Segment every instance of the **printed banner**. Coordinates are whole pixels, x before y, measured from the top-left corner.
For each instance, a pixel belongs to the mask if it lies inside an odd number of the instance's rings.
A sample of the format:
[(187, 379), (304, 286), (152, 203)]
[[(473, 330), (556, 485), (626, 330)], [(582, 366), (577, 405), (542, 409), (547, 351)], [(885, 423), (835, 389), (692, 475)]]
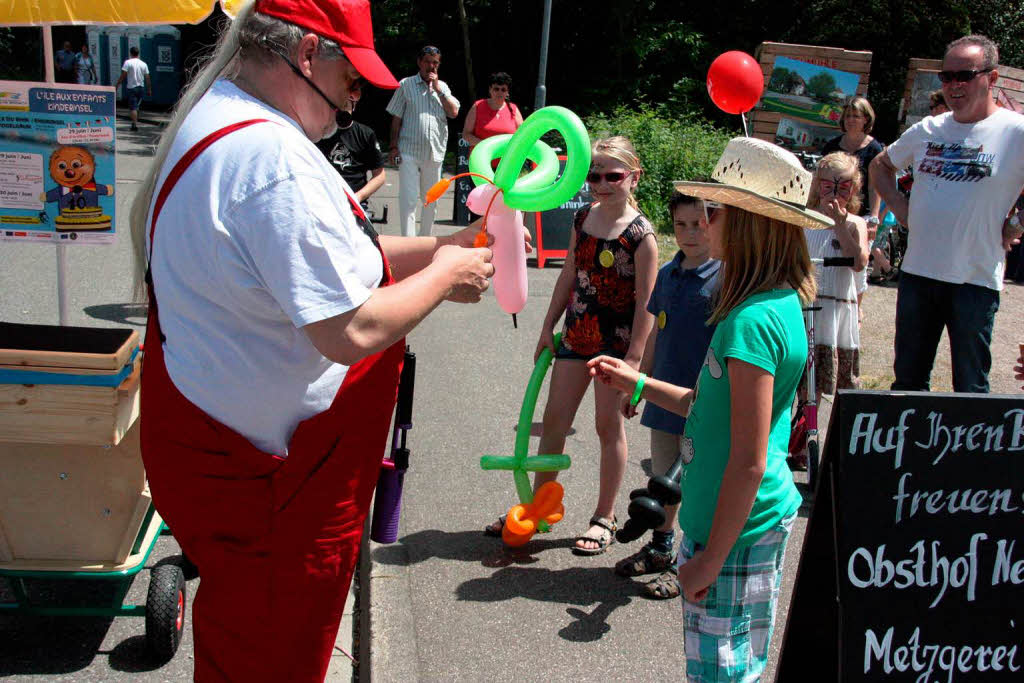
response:
[(843, 106), (856, 95), (859, 79), (859, 75), (780, 56), (775, 61), (761, 104), (763, 108), (815, 122), (838, 126)]
[(113, 88), (108, 87), (11, 81), (0, 81), (0, 240), (89, 244), (112, 244), (115, 236), (115, 97)]

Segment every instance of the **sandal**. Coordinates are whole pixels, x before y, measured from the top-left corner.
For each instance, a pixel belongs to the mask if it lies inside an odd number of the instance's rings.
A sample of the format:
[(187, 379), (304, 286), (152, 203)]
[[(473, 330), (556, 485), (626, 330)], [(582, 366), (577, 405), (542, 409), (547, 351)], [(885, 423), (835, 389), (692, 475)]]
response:
[(501, 538), (507, 515), (504, 514), (499, 516), (498, 520), (484, 528), (484, 535), (494, 537)]
[(643, 596), (653, 599), (669, 599), (678, 597), (681, 592), (677, 571), (673, 568), (663, 572), (653, 580), (645, 584), (642, 590)]
[[(587, 541), (597, 543), (597, 548), (585, 548), (575, 544), (572, 549), (574, 554), (586, 556), (592, 556), (604, 553), (615, 540), (614, 535), (618, 528), (614, 515), (612, 519), (594, 516), (590, 520), (590, 529), (584, 534), (577, 537), (576, 542)], [(597, 536), (586, 535), (596, 526), (601, 530)]]
[(637, 552), (619, 561), (615, 566), (614, 570), (617, 575), (625, 577), (632, 577), (666, 571), (672, 564), (673, 557), (671, 552), (664, 552), (656, 550), (648, 543)]

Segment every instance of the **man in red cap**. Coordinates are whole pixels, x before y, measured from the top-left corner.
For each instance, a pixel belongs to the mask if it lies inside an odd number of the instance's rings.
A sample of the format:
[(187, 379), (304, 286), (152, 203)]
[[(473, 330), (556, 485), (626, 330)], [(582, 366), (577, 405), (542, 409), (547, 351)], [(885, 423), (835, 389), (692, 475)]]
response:
[(351, 191), (313, 143), (336, 130), (336, 113), (360, 96), (362, 79), (388, 89), (398, 84), (375, 52), (367, 0), (260, 0), (243, 8), (220, 41), (216, 54), (185, 93), (131, 214), (133, 235), (150, 296), (142, 406), (142, 450), (154, 503), (203, 577), (193, 606), (196, 680), (267, 681), (320, 681), (326, 672), (357, 555), (363, 525), (381, 463), (396, 396), (406, 334), (442, 301), (478, 302), (493, 270), (489, 248), (472, 249), (475, 227), (442, 239), (377, 236)]

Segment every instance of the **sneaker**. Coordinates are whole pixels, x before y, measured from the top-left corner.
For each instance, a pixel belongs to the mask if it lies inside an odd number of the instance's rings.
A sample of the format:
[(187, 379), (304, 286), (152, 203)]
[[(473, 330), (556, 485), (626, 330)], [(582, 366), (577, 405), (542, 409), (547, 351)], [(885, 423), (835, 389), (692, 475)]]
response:
[(617, 575), (627, 577), (632, 577), (661, 572), (665, 571), (673, 565), (673, 557), (671, 552), (664, 552), (654, 549), (649, 543), (635, 553), (617, 563), (614, 570)]
[(137, 125), (134, 123), (132, 123), (130, 127), (130, 130), (133, 131), (137, 131), (138, 129)]

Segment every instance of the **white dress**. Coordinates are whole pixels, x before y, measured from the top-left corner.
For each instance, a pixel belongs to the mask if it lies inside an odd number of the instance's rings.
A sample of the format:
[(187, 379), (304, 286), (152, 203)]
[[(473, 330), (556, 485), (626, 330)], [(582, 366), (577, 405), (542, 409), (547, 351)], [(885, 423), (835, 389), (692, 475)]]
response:
[[(817, 296), (815, 305), (822, 309), (815, 312), (814, 319), (816, 388), (823, 393), (833, 394), (836, 388), (856, 388), (859, 375), (859, 349), (860, 345), (856, 280), (854, 270), (849, 267), (825, 267), (815, 263), (814, 267), (817, 281)], [(832, 229), (818, 230), (804, 229), (811, 258), (843, 257), (839, 243)]]

